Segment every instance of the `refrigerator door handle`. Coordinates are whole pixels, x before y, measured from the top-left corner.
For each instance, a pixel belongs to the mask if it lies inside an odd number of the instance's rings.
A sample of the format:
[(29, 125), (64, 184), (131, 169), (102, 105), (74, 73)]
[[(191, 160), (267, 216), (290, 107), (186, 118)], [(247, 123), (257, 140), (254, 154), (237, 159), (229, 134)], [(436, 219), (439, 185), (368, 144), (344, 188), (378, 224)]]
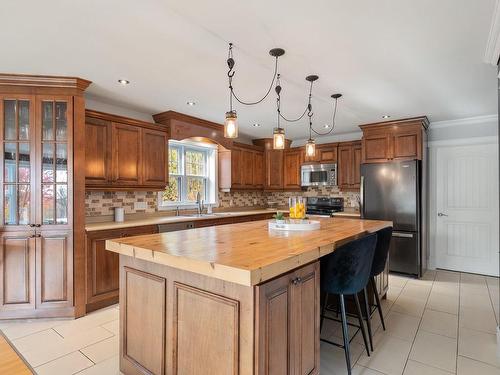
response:
[(364, 217), (364, 176), (360, 176), (360, 208), (359, 206), (360, 212), (360, 218), (363, 219)]
[(408, 238), (413, 238), (414, 234), (410, 233), (393, 232), (392, 235), (393, 237)]

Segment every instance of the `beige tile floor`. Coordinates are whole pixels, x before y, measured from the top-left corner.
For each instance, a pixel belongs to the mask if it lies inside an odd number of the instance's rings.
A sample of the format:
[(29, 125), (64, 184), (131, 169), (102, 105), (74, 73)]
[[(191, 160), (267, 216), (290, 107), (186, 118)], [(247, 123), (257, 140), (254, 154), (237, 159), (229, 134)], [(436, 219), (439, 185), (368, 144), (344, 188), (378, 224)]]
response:
[[(429, 271), (420, 281), (391, 275), (389, 281), (390, 286), (387, 300), (382, 301), (387, 330), (383, 331), (378, 318), (375, 314), (372, 321), (375, 350), (370, 357), (366, 356), (360, 335), (356, 336), (351, 344), (352, 360), (355, 365), (353, 373), (359, 375), (433, 375), (466, 374), (481, 375), (500, 374), (500, 360), (496, 355), (496, 329), (499, 306), (498, 279), (444, 271)], [(45, 320), (0, 322), (0, 328), (35, 369), (38, 374), (63, 375), (67, 374), (96, 375), (118, 375), (118, 305), (98, 311), (78, 320)], [(321, 375), (346, 374), (344, 355), (342, 349), (321, 342)], [(338, 323), (326, 321), (322, 336), (341, 342), (342, 333)]]

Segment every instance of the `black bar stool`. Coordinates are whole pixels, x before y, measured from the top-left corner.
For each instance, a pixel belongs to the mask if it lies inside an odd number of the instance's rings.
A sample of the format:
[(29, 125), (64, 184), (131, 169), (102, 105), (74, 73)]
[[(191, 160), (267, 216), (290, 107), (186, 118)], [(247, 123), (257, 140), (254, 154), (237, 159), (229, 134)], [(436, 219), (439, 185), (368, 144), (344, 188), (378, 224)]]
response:
[(356, 295), (367, 286), (369, 280), (377, 239), (377, 234), (371, 234), (353, 241), (336, 249), (333, 253), (321, 259), (321, 291), (325, 293), (321, 314), (320, 332), (323, 325), (323, 319), (337, 320), (325, 315), (326, 311), (332, 311), (327, 308), (329, 294), (339, 295), (342, 328), (344, 346), (328, 340), (320, 339), (325, 342), (344, 348), (348, 374), (352, 372), (351, 368), (350, 351), (349, 347), (350, 343), (348, 331), (348, 324), (353, 325), (347, 322), (344, 295), (352, 295), (354, 299), (357, 311), (359, 326), (355, 326), (361, 330), (368, 356), (370, 355), (368, 345), (366, 333), (364, 327), (358, 295)]
[[(376, 309), (378, 310), (384, 332), (386, 329), (381, 305), (376, 285), (375, 278), (384, 271), (388, 256), (393, 228), (389, 227), (379, 230), (377, 233), (377, 241), (372, 265), (370, 275), (370, 281), (373, 291), (376, 303)], [(372, 312), (369, 306), (367, 289), (365, 286), (364, 291), (365, 310), (368, 332), (371, 350), (373, 351), (373, 340), (371, 326), (371, 318)]]

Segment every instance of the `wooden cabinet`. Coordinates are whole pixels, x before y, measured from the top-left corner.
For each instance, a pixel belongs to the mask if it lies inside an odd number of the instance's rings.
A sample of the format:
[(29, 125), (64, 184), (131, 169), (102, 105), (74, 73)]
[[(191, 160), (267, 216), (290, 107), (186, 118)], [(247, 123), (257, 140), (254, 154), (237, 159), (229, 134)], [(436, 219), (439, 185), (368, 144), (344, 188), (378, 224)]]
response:
[(119, 116), (112, 115), (95, 111), (86, 110), (86, 140), (85, 144), (86, 162), (86, 176), (85, 183), (88, 190), (143, 190), (162, 191), (168, 183), (168, 131), (164, 125), (148, 123)]
[(266, 173), (264, 185), (264, 190), (283, 190), (284, 186), (284, 150), (266, 150), (265, 155), (265, 167)]
[(338, 187), (343, 190), (348, 190), (359, 189), (360, 185), (361, 148), (361, 142), (344, 142), (339, 144), (338, 151), (338, 167), (337, 171), (338, 181)]
[(314, 156), (310, 157), (305, 154), (305, 147), (302, 147), (303, 153), (303, 162), (306, 163), (337, 163), (338, 143), (328, 143), (326, 144), (322, 144), (316, 145), (316, 151)]
[(117, 303), (119, 294), (119, 255), (105, 250), (105, 241), (110, 239), (140, 235), (157, 233), (158, 230), (156, 225), (109, 230), (86, 232), (86, 267), (87, 271), (86, 280), (86, 313), (97, 309)]
[(426, 139), (426, 133), (429, 123), (427, 116), (407, 119), (364, 125), (360, 126), (363, 132), (362, 146), (362, 163), (370, 163), (385, 162), (395, 160), (411, 160), (416, 159), (421, 160), (423, 156)]
[(319, 281), (319, 262), (315, 262), (284, 275), (278, 278), (255, 287), (257, 304), (256, 319), (256, 358), (257, 374), (295, 374), (300, 375), (319, 374)]
[(296, 190), (301, 190), (301, 180), (300, 171), (302, 159), (303, 154), (301, 149), (289, 149), (284, 151), (284, 176), (283, 187), (285, 191)]
[(223, 191), (246, 190), (259, 190), (263, 188), (263, 162), (264, 154), (261, 148), (249, 145), (235, 143), (231, 149), (220, 149), (218, 154), (219, 158), (219, 189)]
[[(0, 318), (73, 317), (78, 314), (79, 306), (74, 297), (75, 283), (80, 287), (82, 263), (75, 259), (80, 250), (74, 243), (74, 237), (83, 232), (84, 208), (84, 192), (74, 171), (83, 168), (84, 112), (83, 92), (90, 82), (76, 78), (4, 75), (0, 74), (0, 134), (2, 172), (0, 176), (0, 183), (3, 194), (0, 200)], [(103, 142), (98, 127), (89, 132), (99, 142)], [(103, 175), (107, 172), (102, 169), (98, 172)]]

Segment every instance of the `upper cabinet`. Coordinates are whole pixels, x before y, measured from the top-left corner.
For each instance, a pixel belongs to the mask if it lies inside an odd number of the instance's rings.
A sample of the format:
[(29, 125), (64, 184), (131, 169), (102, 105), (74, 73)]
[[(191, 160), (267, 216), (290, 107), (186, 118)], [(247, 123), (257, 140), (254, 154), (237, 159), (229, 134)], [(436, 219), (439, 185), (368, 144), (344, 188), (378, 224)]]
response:
[(362, 153), (361, 142), (356, 141), (354, 142), (344, 142), (339, 144), (338, 149), (338, 187), (342, 190), (355, 190), (360, 188), (360, 170)]
[(219, 189), (223, 191), (246, 190), (260, 190), (263, 188), (264, 176), (264, 151), (259, 147), (234, 142), (233, 146), (229, 149), (219, 148)]
[[(291, 140), (285, 140), (285, 150), (273, 150), (273, 138), (266, 138), (264, 139), (257, 139), (253, 140), (254, 145), (264, 148), (264, 191), (280, 191), (291, 189), (285, 186), (285, 154), (290, 150)], [(293, 162), (292, 158), (297, 158), (297, 156), (292, 156), (287, 162)], [(298, 169), (300, 169), (300, 162), (298, 165)], [(300, 159), (300, 153), (299, 151), (298, 156)]]
[(316, 146), (316, 151), (314, 156), (307, 156), (305, 153), (305, 147), (302, 147), (303, 153), (303, 163), (322, 163), (326, 164), (331, 163), (336, 163), (338, 158), (338, 143), (328, 143), (326, 144), (320, 144)]
[(288, 191), (293, 190), (301, 190), (301, 177), (300, 173), (303, 156), (303, 152), (302, 148), (293, 148), (285, 150), (284, 155), (284, 190)]
[(86, 140), (85, 144), (86, 158), (86, 188), (97, 190), (155, 190), (162, 191), (168, 183), (168, 165), (167, 161), (168, 131), (166, 125), (154, 124), (99, 112), (86, 110)]
[(408, 160), (417, 159), (421, 160), (423, 156), (424, 146), (426, 139), (426, 133), (429, 123), (427, 117), (417, 117), (408, 119), (364, 125), (360, 126), (363, 132), (362, 146), (362, 163), (370, 163), (385, 162), (395, 160)]

